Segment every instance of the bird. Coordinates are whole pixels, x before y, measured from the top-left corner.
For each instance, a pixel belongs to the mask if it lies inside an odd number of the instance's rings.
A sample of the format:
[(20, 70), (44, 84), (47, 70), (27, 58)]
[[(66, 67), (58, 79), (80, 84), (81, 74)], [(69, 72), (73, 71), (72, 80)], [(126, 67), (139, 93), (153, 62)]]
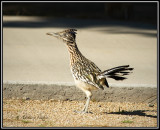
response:
[(92, 96), (92, 90), (96, 90), (100, 89), (109, 88), (109, 85), (107, 81), (107, 78), (111, 78), (117, 80), (122, 80), (127, 79), (125, 76), (131, 73), (134, 68), (130, 68), (129, 65), (123, 65), (102, 71), (99, 69), (95, 63), (85, 57), (80, 51), (76, 43), (76, 39), (77, 29), (66, 29), (66, 30), (59, 32), (50, 32), (46, 33), (46, 34), (57, 38), (62, 40), (65, 44), (67, 46), (70, 57), (70, 67), (72, 75), (74, 79), (75, 85), (85, 93), (87, 98), (86, 102), (82, 111), (76, 111), (74, 112), (81, 113), (89, 113), (88, 108), (90, 100)]

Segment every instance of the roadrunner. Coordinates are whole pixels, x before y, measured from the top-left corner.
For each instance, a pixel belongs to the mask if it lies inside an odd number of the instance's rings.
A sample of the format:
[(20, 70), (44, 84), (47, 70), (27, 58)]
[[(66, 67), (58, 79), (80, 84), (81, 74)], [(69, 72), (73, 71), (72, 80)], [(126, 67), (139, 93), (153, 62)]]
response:
[(93, 62), (89, 60), (84, 56), (82, 54), (79, 50), (76, 43), (76, 29), (69, 29), (61, 32), (56, 33), (50, 32), (52, 33), (47, 33), (47, 35), (50, 35), (55, 37), (59, 39), (62, 39), (67, 46), (70, 56), (70, 67), (76, 86), (79, 88), (86, 94), (87, 98), (86, 104), (81, 112), (82, 113), (86, 113), (88, 112), (88, 108), (91, 96), (92, 96), (91, 90), (102, 89), (106, 88), (104, 87), (109, 87), (108, 83), (106, 79), (107, 78), (112, 78), (116, 80), (123, 80), (127, 78), (124, 76), (129, 74), (133, 68), (129, 68), (129, 65), (126, 65), (120, 66), (103, 71), (100, 70)]

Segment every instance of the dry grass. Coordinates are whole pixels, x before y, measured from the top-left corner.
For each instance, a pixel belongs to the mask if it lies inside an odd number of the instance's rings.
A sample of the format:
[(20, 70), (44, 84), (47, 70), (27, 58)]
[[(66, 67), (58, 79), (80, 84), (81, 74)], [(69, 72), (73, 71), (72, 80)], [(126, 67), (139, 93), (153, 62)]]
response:
[(74, 112), (74, 110), (82, 110), (85, 101), (56, 101), (50, 100), (46, 101), (38, 100), (7, 100), (3, 99), (3, 127), (157, 127), (157, 104), (151, 105), (144, 103), (136, 103), (126, 102), (122, 103), (118, 102), (97, 102), (91, 101), (90, 104), (89, 111), (92, 113), (83, 114), (79, 114)]

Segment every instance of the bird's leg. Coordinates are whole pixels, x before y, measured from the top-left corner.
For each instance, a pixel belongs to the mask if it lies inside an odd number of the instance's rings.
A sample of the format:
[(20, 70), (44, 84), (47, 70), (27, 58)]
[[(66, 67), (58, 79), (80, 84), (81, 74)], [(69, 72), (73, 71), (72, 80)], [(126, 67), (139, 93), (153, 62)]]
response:
[(85, 92), (87, 96), (87, 100), (85, 104), (83, 109), (81, 110), (83, 111), (76, 111), (74, 112), (81, 113), (88, 113), (88, 108), (91, 97), (91, 92), (89, 91), (85, 91)]
[(87, 113), (88, 113), (88, 108), (90, 100), (90, 96), (86, 98), (88, 99), (87, 100), (85, 105), (82, 111), (82, 112)]

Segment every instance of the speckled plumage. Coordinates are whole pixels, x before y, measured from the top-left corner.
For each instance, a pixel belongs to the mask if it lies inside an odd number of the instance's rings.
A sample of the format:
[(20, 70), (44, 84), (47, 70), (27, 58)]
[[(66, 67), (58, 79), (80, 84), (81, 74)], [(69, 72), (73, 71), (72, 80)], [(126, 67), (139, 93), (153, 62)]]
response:
[(70, 56), (70, 67), (73, 77), (75, 81), (76, 86), (86, 93), (87, 97), (87, 101), (84, 108), (82, 112), (86, 112), (85, 113), (88, 111), (88, 107), (91, 95), (92, 95), (91, 92), (93, 90), (100, 89), (104, 89), (105, 87), (109, 87), (108, 83), (106, 79), (107, 77), (112, 78), (116, 80), (122, 80), (126, 78), (122, 76), (129, 74), (128, 70), (129, 71), (133, 70), (133, 68), (129, 68), (129, 65), (121, 66), (110, 69), (102, 72), (93, 62), (89, 60), (84, 56), (82, 55), (77, 46), (76, 41), (76, 29), (70, 29), (57, 33), (48, 33), (46, 34), (59, 38), (57, 39), (61, 39), (66, 43)]

